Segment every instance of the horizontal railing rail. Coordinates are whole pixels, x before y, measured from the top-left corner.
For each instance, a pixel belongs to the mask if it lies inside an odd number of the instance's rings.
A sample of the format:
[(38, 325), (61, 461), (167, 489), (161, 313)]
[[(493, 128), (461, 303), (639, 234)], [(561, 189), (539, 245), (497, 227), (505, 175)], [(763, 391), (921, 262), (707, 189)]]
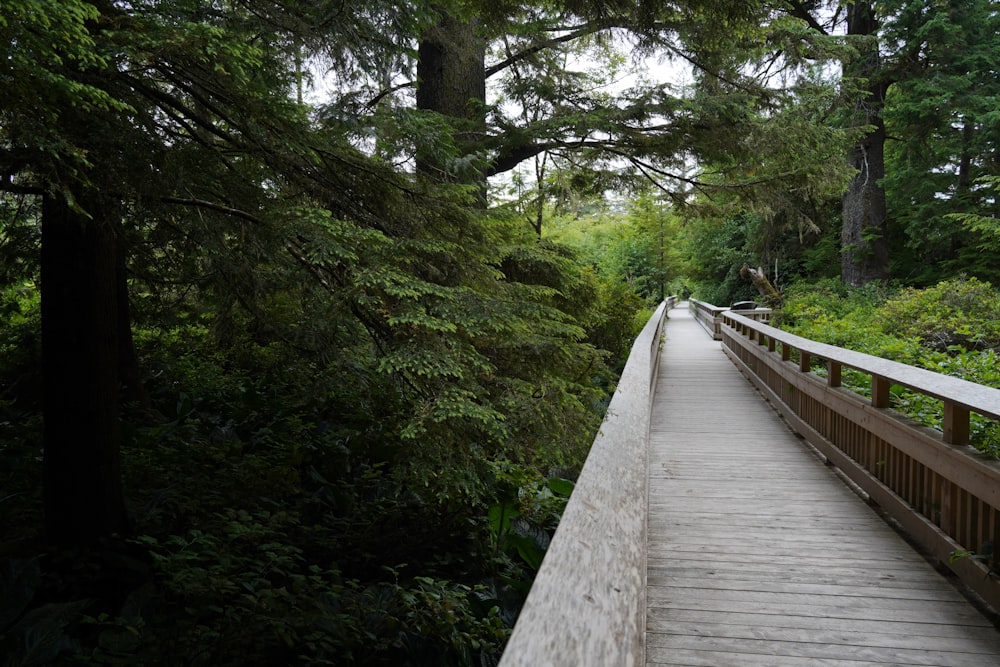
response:
[[(696, 319), (715, 340), (721, 340), (722, 313), (731, 310), (731, 308), (716, 306), (712, 304), (694, 299), (689, 299), (689, 309)], [(771, 308), (756, 308), (751, 310), (743, 310), (735, 311), (757, 321), (769, 322), (772, 312)]]
[(727, 308), (715, 306), (711, 304), (693, 298), (688, 300), (689, 309), (696, 320), (715, 340), (721, 340), (721, 314), (727, 310)]
[(649, 425), (653, 392), (657, 374), (661, 334), (669, 304), (666, 300), (657, 309), (635, 341), (605, 417), (501, 659), (500, 667), (547, 665), (571, 667), (612, 665), (626, 667), (644, 665), (647, 483)]
[[(970, 588), (995, 608), (1000, 608), (1000, 582), (993, 571), (993, 546), (1000, 535), (1000, 463), (969, 447), (971, 412), (1000, 421), (1000, 391), (957, 378), (802, 338), (753, 320), (738, 311), (722, 313), (723, 347), (734, 362), (786, 418), (790, 425), (813, 445), (831, 464), (837, 466), (934, 558), (949, 567)], [(889, 407), (894, 384), (940, 401), (943, 430), (926, 428)], [(842, 386), (844, 368), (870, 377), (870, 398)], [(824, 378), (814, 368), (824, 371)]]

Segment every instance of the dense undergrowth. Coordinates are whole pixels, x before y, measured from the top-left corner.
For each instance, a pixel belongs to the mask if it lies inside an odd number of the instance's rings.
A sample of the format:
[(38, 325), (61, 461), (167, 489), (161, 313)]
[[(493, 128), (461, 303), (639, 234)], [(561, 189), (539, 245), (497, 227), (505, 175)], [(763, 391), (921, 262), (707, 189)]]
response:
[(244, 307), (220, 308), (212, 295), (167, 303), (148, 292), (137, 297), (136, 347), (144, 372), (146, 400), (124, 406), (122, 459), (133, 532), (85, 549), (54, 549), (40, 543), (42, 495), (38, 292), (30, 281), (3, 293), (0, 332), (0, 527), (0, 664), (181, 665), (495, 665), (565, 504), (640, 320), (643, 301), (620, 286), (600, 284), (592, 270), (560, 260), (570, 251), (554, 248), (507, 261), (506, 276), (554, 284), (570, 333), (506, 330), (518, 322), (511, 316), (500, 329), (515, 339), (479, 337), (474, 343), (504, 373), (480, 373), (495, 422), (468, 413), (476, 404), (455, 400), (452, 414), (420, 421), (421, 392), (400, 385), (400, 374), (385, 371), (386, 354), (361, 332), (319, 310), (324, 302), (293, 290), (269, 295), (263, 320)]
[[(784, 307), (775, 320), (778, 326), (800, 336), (956, 377), (1000, 389), (1000, 292), (989, 283), (971, 277), (946, 281), (925, 289), (904, 288), (875, 282), (859, 290), (847, 290), (838, 280), (797, 285), (786, 291)], [(891, 405), (926, 426), (941, 429), (941, 402), (894, 385), (891, 390)], [(971, 439), (974, 446), (985, 453), (1000, 458), (1000, 428), (995, 422), (973, 414)], [(863, 395), (870, 391), (869, 377), (845, 370), (843, 384)]]

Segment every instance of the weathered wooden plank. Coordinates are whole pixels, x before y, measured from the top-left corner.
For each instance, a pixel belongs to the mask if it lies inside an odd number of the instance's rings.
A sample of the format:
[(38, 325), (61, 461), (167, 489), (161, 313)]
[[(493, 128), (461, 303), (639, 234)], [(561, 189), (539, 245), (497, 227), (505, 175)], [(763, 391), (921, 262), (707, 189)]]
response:
[[(669, 566), (684, 566), (691, 563), (705, 564), (705, 554), (710, 554), (712, 563), (724, 565), (731, 563), (746, 566), (760, 563), (788, 568), (799, 566), (813, 568), (818, 560), (824, 569), (835, 568), (852, 568), (863, 569), (875, 567), (885, 571), (913, 572), (912, 564), (925, 562), (916, 552), (887, 554), (864, 552), (853, 552), (839, 548), (834, 554), (827, 548), (796, 554), (764, 552), (749, 548), (746, 544), (737, 544), (720, 551), (703, 543), (674, 545), (670, 548), (649, 549), (647, 561), (649, 568)], [(923, 578), (922, 573), (915, 576)]]
[(654, 661), (660, 653), (668, 654), (678, 650), (697, 650), (730, 653), (806, 658), (813, 660), (842, 660), (846, 658), (880, 664), (916, 666), (927, 665), (938, 667), (982, 667), (984, 659), (992, 659), (996, 656), (955, 652), (947, 652), (929, 649), (912, 649), (851, 644), (839, 644), (833, 645), (815, 642), (784, 641), (719, 637), (697, 637), (678, 635), (658, 635), (655, 641), (651, 641), (647, 649)]
[(852, 618), (881, 618), (919, 622), (930, 619), (934, 622), (959, 621), (988, 623), (983, 616), (963, 599), (938, 600), (916, 610), (912, 599), (902, 599), (895, 597), (880, 597), (877, 593), (887, 590), (876, 586), (857, 587), (853, 595), (817, 594), (801, 592), (786, 593), (773, 591), (762, 585), (750, 590), (732, 588), (680, 587), (647, 585), (647, 597), (651, 607), (664, 606), (679, 608), (689, 604), (707, 605), (711, 608), (776, 609), (781, 613), (802, 612), (808, 609), (811, 614)]
[(751, 632), (767, 632), (773, 628), (800, 629), (816, 634), (832, 631), (845, 633), (853, 641), (857, 641), (860, 636), (875, 632), (898, 635), (956, 639), (969, 642), (974, 646), (983, 645), (990, 646), (996, 639), (997, 631), (990, 625), (933, 624), (902, 621), (881, 621), (875, 629), (869, 619), (847, 619), (800, 615), (757, 614), (752, 612), (730, 612), (722, 615), (714, 611), (684, 610), (684, 619), (678, 619), (676, 610), (664, 608), (652, 608), (648, 617), (648, 633), (669, 633), (680, 630), (685, 622), (701, 627), (724, 622), (728, 625), (744, 628)]
[[(858, 605), (855, 598), (841, 604), (819, 604), (810, 599), (803, 599), (803, 604), (794, 604), (784, 599), (774, 601), (754, 600), (752, 596), (737, 600), (708, 595), (714, 591), (700, 591), (703, 594), (667, 595), (664, 590), (647, 590), (647, 597), (649, 613), (657, 609), (671, 610), (673, 618), (684, 620), (684, 611), (709, 611), (721, 616), (733, 613), (779, 616), (785, 618), (797, 616), (832, 619), (864, 620), (868, 622), (871, 630), (876, 630), (880, 622), (902, 622), (932, 624), (944, 624), (953, 623), (963, 625), (979, 624), (983, 627), (990, 626), (971, 605), (911, 604), (888, 608), (871, 605), (865, 606)], [(670, 593), (676, 593), (676, 589), (670, 589)]]
[[(710, 637), (825, 644), (831, 646), (855, 646), (859, 634), (836, 629), (824, 629), (785, 627), (750, 626), (737, 624), (686, 622), (674, 622), (651, 634), (649, 644), (656, 645), (662, 642), (661, 637), (665, 635), (686, 635), (694, 637)], [(921, 632), (921, 626), (911, 625), (893, 633), (866, 632), (863, 637), (864, 645), (885, 648), (900, 648), (912, 650), (968, 653), (970, 636), (963, 634), (956, 637), (929, 636)], [(978, 641), (987, 638), (981, 636)]]
[[(717, 346), (679, 312), (668, 325), (650, 431), (647, 575), (647, 665), (781, 666), (934, 665), (973, 667), (1000, 665), (1000, 636), (985, 617), (969, 603), (802, 443), (744, 380)], [(900, 473), (918, 485), (918, 470), (907, 468)]]
[(924, 584), (926, 577), (913, 576), (903, 572), (887, 574), (866, 572), (856, 568), (826, 568), (818, 578), (815, 569), (785, 570), (779, 567), (768, 569), (757, 568), (731, 569), (700, 567), (652, 568), (648, 570), (647, 585), (655, 587), (698, 588), (713, 588), (727, 590), (767, 590), (777, 592), (859, 596), (881, 595), (913, 600), (926, 599), (957, 600), (955, 589), (944, 582)]
[(885, 663), (878, 663), (845, 659), (829, 660), (819, 660), (811, 658), (705, 651), (686, 651), (679, 658), (674, 651), (653, 651), (647, 664), (659, 667), (885, 667)]

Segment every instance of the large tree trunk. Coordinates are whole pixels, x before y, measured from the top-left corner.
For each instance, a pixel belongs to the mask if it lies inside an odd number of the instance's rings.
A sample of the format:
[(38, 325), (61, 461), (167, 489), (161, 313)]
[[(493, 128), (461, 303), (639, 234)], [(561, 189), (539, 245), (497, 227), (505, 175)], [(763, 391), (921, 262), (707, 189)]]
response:
[(45, 536), (52, 543), (88, 544), (103, 536), (126, 531), (127, 523), (120, 468), (118, 411), (119, 395), (119, 354), (120, 336), (117, 239), (113, 220), (95, 197), (78, 197), (75, 203), (87, 211), (87, 215), (57, 195), (47, 195), (43, 202), (42, 229), (42, 334), (44, 389), (43, 412)]
[[(466, 157), (481, 149), (485, 126), (484, 116), (485, 98), (485, 42), (477, 33), (477, 22), (443, 16), (439, 23), (422, 36), (418, 49), (417, 86), (416, 102), (419, 109), (434, 111), (454, 120), (456, 146), (461, 154), (456, 157)], [(446, 161), (435, 147), (418, 148), (417, 164), (418, 170), (436, 179), (478, 185), (485, 191), (485, 175), (481, 168), (461, 170), (453, 165), (464, 164), (464, 160)]]
[(844, 283), (856, 287), (877, 280), (886, 280), (889, 276), (889, 251), (886, 212), (886, 196), (880, 180), (884, 177), (884, 153), (885, 131), (881, 117), (875, 117), (868, 121), (877, 128), (867, 135), (853, 150), (849, 158), (849, 163), (856, 171), (842, 200), (843, 223), (842, 230), (842, 279)]
[(870, 42), (859, 42), (859, 58), (845, 67), (845, 77), (867, 81), (865, 88), (867, 94), (857, 101), (855, 123), (873, 127), (858, 143), (849, 155), (849, 164), (856, 170), (842, 201), (842, 281), (851, 286), (860, 286), (872, 281), (887, 279), (889, 275), (889, 252), (885, 194), (881, 181), (884, 176), (884, 145), (886, 137), (882, 114), (888, 84), (882, 81), (877, 40), (878, 23), (871, 5), (868, 1), (848, 4), (848, 35), (869, 36)]

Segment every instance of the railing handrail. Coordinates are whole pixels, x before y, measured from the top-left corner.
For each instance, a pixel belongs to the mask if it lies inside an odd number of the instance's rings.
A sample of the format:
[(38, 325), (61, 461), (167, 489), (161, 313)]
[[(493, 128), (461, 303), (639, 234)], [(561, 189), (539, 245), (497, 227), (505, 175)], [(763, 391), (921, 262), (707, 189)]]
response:
[(947, 375), (801, 337), (741, 315), (738, 311), (727, 311), (721, 316), (727, 325), (733, 327), (738, 323), (799, 351), (871, 375), (876, 376), (947, 403), (951, 403), (991, 418), (1000, 420), (1000, 390), (975, 383), (956, 377)]
[[(689, 308), (698, 323), (716, 340), (721, 340), (722, 313), (732, 310), (728, 307), (722, 307), (692, 298), (689, 298)], [(745, 314), (752, 313), (755, 320), (769, 320), (773, 309), (759, 307), (752, 310), (744, 311), (737, 311)]]
[[(723, 349), (785, 417), (788, 423), (900, 524), (911, 537), (995, 608), (1000, 608), (1000, 580), (992, 576), (990, 564), (971, 558), (952, 559), (952, 554), (975, 553), (1000, 539), (1000, 463), (968, 447), (971, 411), (996, 420), (1000, 414), (1000, 390), (797, 336), (731, 311), (723, 314)], [(943, 430), (939, 432), (919, 425), (889, 407), (890, 388), (894, 383), (942, 401)], [(849, 367), (872, 377), (872, 394), (869, 399), (841, 386), (842, 367)], [(827, 378), (812, 372), (814, 358), (827, 361)]]
[(644, 665), (647, 483), (649, 423), (653, 392), (658, 366), (660, 337), (669, 302), (662, 302), (635, 341), (605, 417), (501, 659), (500, 667), (547, 665), (555, 667), (605, 666), (636, 667)]

